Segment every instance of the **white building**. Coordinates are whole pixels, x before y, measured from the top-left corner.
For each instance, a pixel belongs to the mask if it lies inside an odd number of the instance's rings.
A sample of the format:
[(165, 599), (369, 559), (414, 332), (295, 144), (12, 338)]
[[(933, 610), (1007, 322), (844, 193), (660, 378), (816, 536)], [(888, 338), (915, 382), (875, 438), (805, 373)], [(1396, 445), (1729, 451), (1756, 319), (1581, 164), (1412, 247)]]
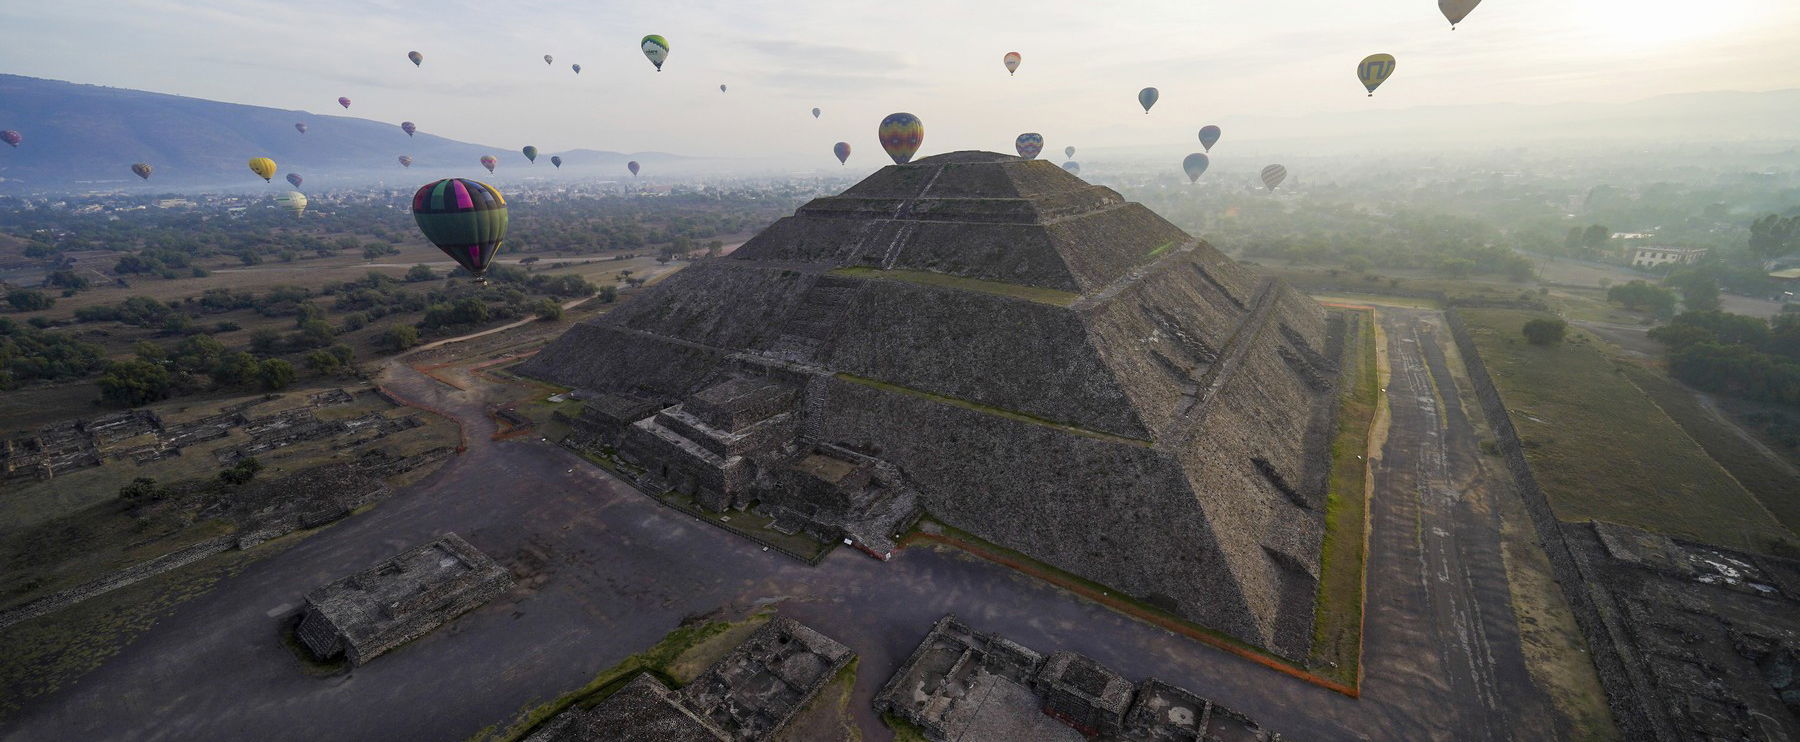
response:
[(1707, 248), (1698, 248), (1659, 246), (1635, 246), (1630, 249), (1630, 266), (1649, 268), (1670, 264), (1694, 264), (1708, 252)]

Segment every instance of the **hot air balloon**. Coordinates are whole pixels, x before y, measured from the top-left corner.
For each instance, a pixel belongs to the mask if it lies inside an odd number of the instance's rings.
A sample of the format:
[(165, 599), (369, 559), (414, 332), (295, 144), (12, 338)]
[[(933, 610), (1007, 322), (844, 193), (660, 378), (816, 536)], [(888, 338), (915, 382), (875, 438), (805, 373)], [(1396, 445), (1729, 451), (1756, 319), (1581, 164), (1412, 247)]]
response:
[(302, 216), (308, 204), (308, 198), (302, 193), (295, 191), (291, 191), (275, 197), (276, 203), (292, 211), (296, 217)]
[(15, 148), (19, 146), (22, 141), (22, 135), (17, 130), (5, 130), (0, 132), (0, 141), (3, 141)]
[(629, 161), (627, 165), (628, 170), (636, 177), (640, 171), (640, 164), (636, 161)]
[(1069, 161), (1062, 164), (1062, 168), (1070, 173), (1079, 175), (1080, 167), (1078, 163), (1073, 161)]
[(480, 158), (480, 162), (490, 173), (494, 172), (496, 166), (499, 161), (493, 156), (489, 155), (485, 155)]
[(400, 124), (400, 128), (410, 137), (412, 137), (416, 131), (416, 127), (414, 123), (409, 121), (404, 121)]
[(924, 134), (922, 123), (917, 117), (909, 113), (899, 112), (885, 116), (878, 129), (878, 137), (884, 149), (897, 165), (908, 163), (922, 143)]
[(1065, 149), (1065, 156), (1072, 158), (1072, 157), (1076, 150), (1073, 146), (1066, 146)]
[(538, 149), (534, 146), (527, 145), (521, 150), (530, 162), (535, 163), (535, 160), (538, 154)]
[(413, 162), (413, 158), (406, 155), (400, 155), (397, 159), (400, 164), (404, 167), (410, 168), (410, 166)]
[(571, 68), (575, 74), (579, 74), (581, 70), (581, 66), (578, 64), (572, 64)]
[(150, 176), (153, 169), (150, 165), (143, 163), (136, 163), (131, 166), (131, 171), (142, 179), (147, 180)]
[(810, 110), (815, 119), (819, 119), (822, 113), (821, 108), (815, 107)]
[(297, 174), (291, 173), (284, 178), (294, 187), (299, 188), (303, 182), (303, 178)]
[(1154, 87), (1146, 87), (1138, 92), (1138, 101), (1148, 115), (1152, 106), (1156, 103), (1159, 98), (1159, 91)]
[(839, 159), (841, 164), (846, 162), (851, 153), (851, 145), (847, 142), (840, 141), (834, 145), (833, 150), (835, 156)]
[(308, 128), (307, 124), (303, 123), (295, 123), (294, 127), (299, 133), (304, 134), (307, 132)]
[(350, 107), (351, 103), (351, 99), (347, 97), (339, 97), (337, 100), (342, 107), (346, 109)]
[(1201, 128), (1198, 135), (1199, 140), (1202, 144), (1205, 151), (1210, 152), (1210, 148), (1219, 140), (1222, 132), (1219, 126), (1213, 125), (1208, 125)]
[(422, 65), (423, 56), (419, 51), (410, 51), (407, 55), (408, 59), (417, 66)]
[(1026, 159), (1035, 159), (1041, 151), (1043, 146), (1043, 138), (1041, 134), (1035, 133), (1023, 133), (1016, 138), (1015, 147), (1019, 155)]
[(1278, 164), (1274, 164), (1263, 168), (1261, 172), (1261, 178), (1270, 191), (1275, 190), (1278, 186), (1287, 176), (1287, 171), (1285, 167)]
[(416, 192), (412, 205), (413, 214), (420, 229), (427, 239), (473, 275), (478, 283), (486, 283), (485, 272), (504, 240), (508, 219), (506, 204), (500, 192), (488, 185), (468, 179), (446, 179), (427, 184)]
[(1202, 153), (1192, 153), (1183, 160), (1183, 169), (1190, 179), (1190, 183), (1196, 182), (1199, 177), (1205, 172), (1209, 165), (1209, 159), (1207, 155)]
[(1390, 54), (1373, 54), (1362, 60), (1357, 69), (1358, 78), (1365, 86), (1371, 98), (1376, 89), (1396, 70), (1396, 59)]
[(728, 87), (724, 84), (720, 84), (719, 88), (722, 93), (726, 92)]
[(553, 60), (553, 56), (549, 54), (545, 54), (543, 58), (547, 66), (548, 65), (552, 64)]
[(257, 157), (249, 159), (248, 166), (252, 172), (269, 182), (277, 171), (276, 163), (271, 159), (264, 157)]
[(1021, 62), (1021, 55), (1017, 52), (1007, 52), (1003, 58), (1003, 64), (1009, 72), (1009, 76), (1015, 73)]
[(1462, 21), (1482, 0), (1437, 0), (1440, 10), (1449, 22), (1454, 30), (1456, 25)]
[(559, 169), (563, 161), (561, 157), (553, 155), (550, 160), (555, 167)]
[(664, 37), (652, 34), (642, 38), (640, 45), (643, 53), (655, 66), (659, 72), (670, 51), (670, 45)]

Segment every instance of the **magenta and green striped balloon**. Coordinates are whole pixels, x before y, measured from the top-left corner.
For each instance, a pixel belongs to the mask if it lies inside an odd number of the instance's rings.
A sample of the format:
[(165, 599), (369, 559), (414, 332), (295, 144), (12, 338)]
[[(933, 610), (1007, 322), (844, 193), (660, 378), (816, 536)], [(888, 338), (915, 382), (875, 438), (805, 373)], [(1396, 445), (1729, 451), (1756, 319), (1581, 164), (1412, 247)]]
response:
[(504, 240), (509, 219), (503, 195), (491, 186), (468, 179), (453, 178), (436, 181), (420, 188), (413, 199), (412, 210), (418, 226), (427, 239), (481, 281), (485, 282), (484, 274)]

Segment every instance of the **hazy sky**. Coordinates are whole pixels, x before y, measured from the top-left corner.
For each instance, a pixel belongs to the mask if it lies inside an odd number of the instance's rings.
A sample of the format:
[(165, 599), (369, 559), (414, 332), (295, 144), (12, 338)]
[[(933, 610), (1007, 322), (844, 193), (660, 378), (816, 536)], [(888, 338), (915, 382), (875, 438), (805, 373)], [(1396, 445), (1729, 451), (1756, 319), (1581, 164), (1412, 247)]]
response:
[[(1432, 0), (1211, 0), (1083, 2), (859, 2), (848, 0), (604, 2), (564, 0), (287, 0), (283, 2), (179, 2), (171, 0), (5, 0), (0, 3), (0, 71), (337, 115), (340, 94), (355, 99), (350, 114), (392, 123), (408, 118), (430, 133), (507, 148), (653, 150), (699, 155), (819, 154), (841, 138), (863, 155), (876, 154), (875, 125), (886, 113), (910, 110), (926, 122), (925, 153), (975, 147), (1008, 152), (1018, 131), (1041, 131), (1050, 153), (1069, 143), (1099, 147), (1192, 138), (1199, 125), (1240, 116), (1287, 116), (1450, 104), (1627, 101), (1680, 91), (1800, 89), (1800, 2), (1785, 0), (1487, 0), (1455, 31), (1450, 30)], [(1371, 100), (1354, 77), (1356, 62), (1374, 51), (1395, 54), (1399, 70)], [(641, 55), (637, 42), (647, 32), (665, 35), (673, 50), (660, 75)], [(1162, 100), (1147, 117), (1134, 98), (1142, 86), (1159, 86)], [(1023, 53), (1019, 74), (1010, 79), (1000, 62), (1007, 50)], [(415, 70), (404, 54), (416, 48), (426, 63)]]

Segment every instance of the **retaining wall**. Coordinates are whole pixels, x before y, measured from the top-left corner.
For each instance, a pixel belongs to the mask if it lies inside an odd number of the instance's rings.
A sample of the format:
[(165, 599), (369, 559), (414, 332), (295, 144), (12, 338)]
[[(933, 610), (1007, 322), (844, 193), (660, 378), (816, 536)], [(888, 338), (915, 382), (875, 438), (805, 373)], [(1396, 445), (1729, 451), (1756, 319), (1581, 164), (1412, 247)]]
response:
[(235, 546), (237, 537), (229, 535), (214, 538), (118, 571), (76, 587), (65, 590), (0, 613), (0, 629), (53, 612), (99, 595), (134, 584), (150, 577), (185, 566), (201, 559), (229, 550)]

